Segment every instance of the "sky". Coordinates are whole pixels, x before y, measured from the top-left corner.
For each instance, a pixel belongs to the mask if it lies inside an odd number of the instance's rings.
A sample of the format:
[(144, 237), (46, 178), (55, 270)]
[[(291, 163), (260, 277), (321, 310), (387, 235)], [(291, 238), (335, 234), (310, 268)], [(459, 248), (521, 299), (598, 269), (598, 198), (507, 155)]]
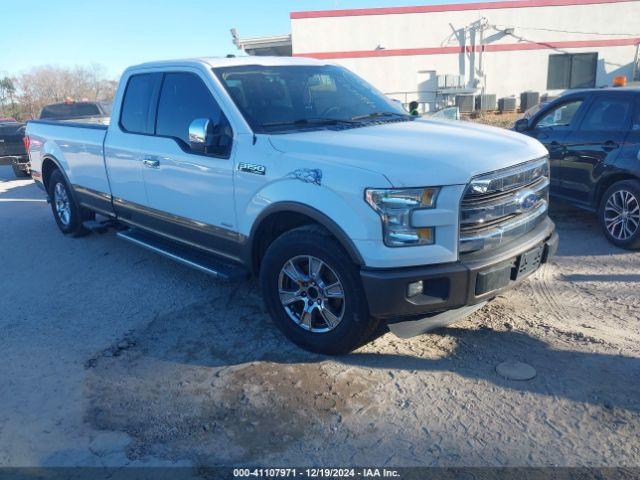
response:
[(127, 66), (147, 61), (185, 57), (216, 56), (239, 53), (231, 41), (230, 29), (236, 27), (241, 38), (290, 33), (289, 13), (293, 11), (455, 3), (471, 3), (471, 0), (198, 0), (0, 0), (0, 75), (14, 75), (38, 65), (54, 65), (65, 66), (99, 64), (104, 66), (109, 77), (116, 79)]

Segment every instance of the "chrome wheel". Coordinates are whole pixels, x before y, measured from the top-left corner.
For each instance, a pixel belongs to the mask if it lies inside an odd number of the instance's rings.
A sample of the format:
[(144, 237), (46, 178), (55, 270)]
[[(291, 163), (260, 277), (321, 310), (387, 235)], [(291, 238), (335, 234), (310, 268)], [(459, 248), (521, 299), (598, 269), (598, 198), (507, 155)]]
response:
[(640, 205), (639, 201), (634, 194), (626, 190), (616, 190), (607, 200), (604, 209), (604, 220), (605, 226), (610, 235), (617, 240), (627, 240), (635, 234), (640, 226)]
[(69, 197), (67, 191), (65, 187), (62, 183), (57, 183), (54, 188), (54, 203), (57, 214), (60, 221), (64, 226), (68, 226), (70, 224), (71, 216), (71, 210)]
[(343, 286), (335, 272), (323, 261), (313, 256), (303, 255), (292, 258), (285, 263), (280, 272), (278, 280), (279, 295), (281, 303), (291, 320), (304, 329), (316, 333), (322, 333), (330, 331), (339, 325), (343, 318), (345, 309), (345, 296)]

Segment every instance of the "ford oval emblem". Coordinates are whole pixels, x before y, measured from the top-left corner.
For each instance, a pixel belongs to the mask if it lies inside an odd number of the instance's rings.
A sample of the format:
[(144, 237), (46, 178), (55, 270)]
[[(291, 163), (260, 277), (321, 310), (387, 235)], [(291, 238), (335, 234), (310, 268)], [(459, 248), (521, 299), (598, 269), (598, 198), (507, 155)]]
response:
[(530, 190), (527, 190), (520, 192), (516, 198), (516, 202), (520, 209), (524, 210), (528, 210), (534, 207), (537, 202), (538, 198), (534, 192)]

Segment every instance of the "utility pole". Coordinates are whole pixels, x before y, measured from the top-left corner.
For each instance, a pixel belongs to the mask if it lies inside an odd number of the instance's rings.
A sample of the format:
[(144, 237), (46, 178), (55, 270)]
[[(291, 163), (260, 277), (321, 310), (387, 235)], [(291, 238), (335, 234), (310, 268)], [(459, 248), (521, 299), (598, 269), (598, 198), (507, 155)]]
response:
[(485, 30), (489, 27), (487, 19), (484, 17), (482, 17), (479, 22), (480, 51), (479, 54), (479, 66), (478, 70), (482, 80), (481, 94), (485, 94), (486, 86), (486, 77), (484, 69), (484, 49), (485, 51), (484, 34)]

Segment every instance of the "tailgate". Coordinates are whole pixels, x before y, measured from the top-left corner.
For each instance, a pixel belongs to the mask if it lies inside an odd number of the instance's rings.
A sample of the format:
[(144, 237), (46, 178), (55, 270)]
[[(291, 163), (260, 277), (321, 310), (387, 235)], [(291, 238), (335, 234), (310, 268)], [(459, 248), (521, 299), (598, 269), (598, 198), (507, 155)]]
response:
[(0, 156), (15, 156), (26, 155), (26, 151), (23, 142), (25, 126), (20, 124), (16, 125), (11, 124), (9, 125), (0, 125)]

